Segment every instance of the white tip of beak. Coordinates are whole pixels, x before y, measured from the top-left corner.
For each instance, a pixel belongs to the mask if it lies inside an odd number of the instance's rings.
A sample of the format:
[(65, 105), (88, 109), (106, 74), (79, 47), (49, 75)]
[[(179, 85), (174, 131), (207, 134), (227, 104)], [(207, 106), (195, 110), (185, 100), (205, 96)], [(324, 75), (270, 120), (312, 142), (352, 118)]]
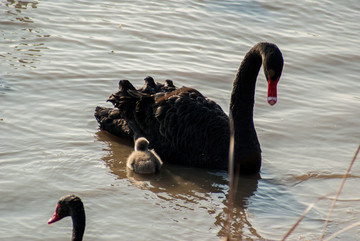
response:
[(268, 103), (271, 105), (275, 105), (277, 101), (277, 97), (275, 97), (269, 96), (268, 99)]

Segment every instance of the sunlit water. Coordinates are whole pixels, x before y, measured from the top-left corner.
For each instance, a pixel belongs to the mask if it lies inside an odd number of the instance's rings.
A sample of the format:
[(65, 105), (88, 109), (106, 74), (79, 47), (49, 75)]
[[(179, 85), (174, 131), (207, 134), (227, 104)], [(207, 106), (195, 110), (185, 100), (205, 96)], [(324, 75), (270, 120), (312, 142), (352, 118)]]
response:
[[(126, 172), (125, 162), (132, 149), (131, 144), (100, 130), (93, 116), (94, 108), (98, 105), (110, 106), (105, 103), (108, 96), (116, 90), (119, 79), (128, 79), (137, 87), (143, 86), (143, 77), (151, 75), (158, 81), (172, 79), (177, 86), (188, 86), (196, 88), (227, 110), (234, 77), (243, 56), (258, 41), (276, 42), (284, 54), (285, 66), (278, 90), (278, 103), (273, 108), (266, 103), (266, 84), (262, 70), (258, 78), (254, 118), (263, 153), (263, 163), (260, 178), (241, 177), (239, 181), (231, 231), (234, 239), (257, 239), (280, 240), (309, 205), (324, 195), (334, 195), (360, 141), (360, 83), (358, 75), (360, 66), (360, 6), (358, 1), (110, 1), (22, 1), (0, 0), (0, 240), (69, 240), (71, 233), (71, 219), (66, 219), (48, 227), (47, 222), (54, 210), (58, 198), (66, 194), (75, 193), (84, 200), (87, 216), (87, 227), (84, 240), (219, 240), (226, 232), (228, 182), (227, 173), (167, 165), (155, 176), (143, 177)], [(358, 190), (360, 173), (359, 159), (353, 168), (327, 227), (325, 237), (351, 224), (360, 220), (360, 194)], [(290, 237), (291, 240), (313, 240), (319, 237), (332, 200), (324, 200), (318, 202)], [(335, 240), (360, 240), (359, 227), (341, 233)]]

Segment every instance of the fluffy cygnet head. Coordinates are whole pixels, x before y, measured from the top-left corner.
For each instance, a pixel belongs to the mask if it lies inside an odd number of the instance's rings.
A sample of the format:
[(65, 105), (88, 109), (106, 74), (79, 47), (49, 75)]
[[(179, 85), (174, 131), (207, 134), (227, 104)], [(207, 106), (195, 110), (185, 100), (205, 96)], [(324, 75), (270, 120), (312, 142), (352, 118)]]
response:
[(148, 149), (149, 142), (146, 138), (142, 137), (141, 137), (137, 139), (135, 143), (135, 151), (147, 151)]

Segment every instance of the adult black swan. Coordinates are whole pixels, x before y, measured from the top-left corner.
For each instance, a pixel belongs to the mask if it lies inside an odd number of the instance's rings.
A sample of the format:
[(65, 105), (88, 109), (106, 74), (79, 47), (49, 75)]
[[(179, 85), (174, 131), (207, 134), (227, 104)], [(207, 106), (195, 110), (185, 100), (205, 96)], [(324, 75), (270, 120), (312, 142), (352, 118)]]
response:
[[(230, 123), (229, 118), (218, 104), (204, 96), (195, 89), (185, 87), (177, 89), (171, 84), (156, 84), (151, 77), (147, 77), (144, 87), (136, 90), (128, 80), (121, 80), (119, 84), (119, 90), (107, 99), (114, 104), (115, 108), (96, 107), (95, 116), (100, 124), (101, 128), (117, 135), (130, 138), (134, 135), (146, 137), (152, 146), (164, 162), (214, 169), (228, 169), (228, 162), (230, 135)], [(241, 174), (254, 174), (260, 172), (261, 162), (261, 151), (253, 121), (253, 114), (255, 87), (257, 77), (262, 63), (268, 84), (268, 93), (267, 100), (270, 105), (274, 105), (277, 100), (277, 84), (281, 76), (283, 65), (282, 53), (276, 45), (271, 43), (261, 42), (252, 47), (244, 58), (236, 75), (231, 96), (230, 107), (230, 115), (233, 121), (235, 142), (234, 151), (235, 170), (239, 169)]]
[(68, 195), (59, 199), (58, 203), (56, 207), (54, 215), (49, 219), (48, 224), (51, 224), (60, 220), (65, 217), (70, 216), (72, 217), (73, 224), (73, 228), (72, 239), (70, 240), (76, 241), (80, 241), (83, 239), (83, 235), (85, 230), (85, 212), (83, 204), (80, 198), (74, 195)]

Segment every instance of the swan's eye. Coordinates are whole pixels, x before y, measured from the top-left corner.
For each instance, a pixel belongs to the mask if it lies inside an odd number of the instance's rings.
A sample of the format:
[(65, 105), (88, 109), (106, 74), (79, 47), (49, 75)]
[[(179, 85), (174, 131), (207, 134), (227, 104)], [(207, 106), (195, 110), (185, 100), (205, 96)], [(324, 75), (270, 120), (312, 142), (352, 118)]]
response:
[(269, 69), (268, 72), (268, 76), (267, 76), (269, 80), (270, 77), (271, 80), (275, 80), (275, 71), (273, 69)]

